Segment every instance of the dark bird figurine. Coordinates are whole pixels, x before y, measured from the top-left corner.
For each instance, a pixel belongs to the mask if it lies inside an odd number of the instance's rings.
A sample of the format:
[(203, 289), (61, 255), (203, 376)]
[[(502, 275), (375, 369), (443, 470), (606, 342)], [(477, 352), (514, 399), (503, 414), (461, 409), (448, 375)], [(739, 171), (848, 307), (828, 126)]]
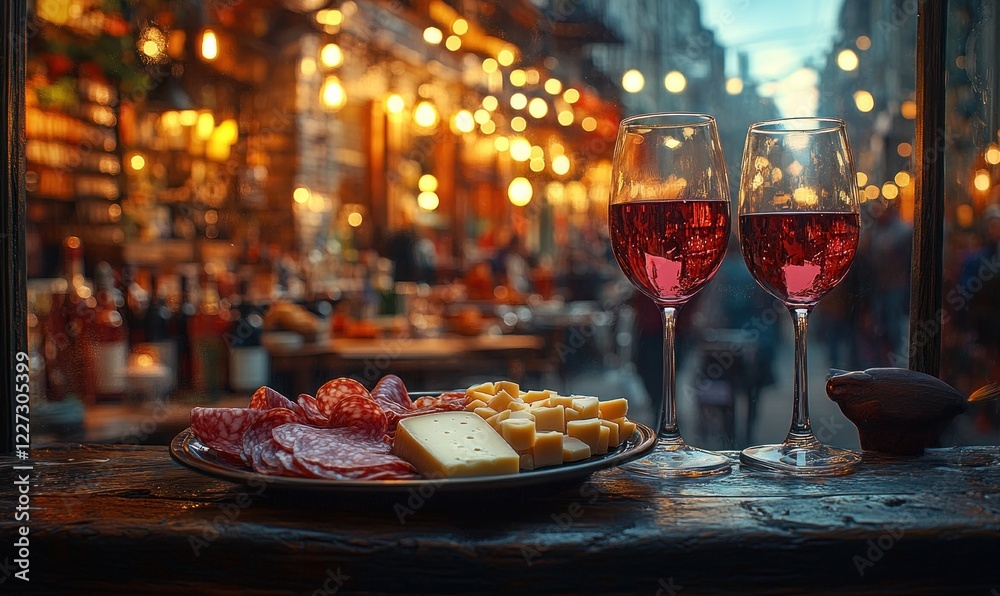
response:
[(827, 394), (858, 428), (862, 449), (902, 455), (921, 455), (926, 447), (940, 446), (940, 434), (953, 418), (966, 410), (969, 404), (986, 401), (1000, 397), (1000, 382), (993, 383), (979, 389), (967, 398), (938, 378), (922, 373), (900, 368), (871, 368), (864, 371), (851, 372), (832, 370), (826, 386)]

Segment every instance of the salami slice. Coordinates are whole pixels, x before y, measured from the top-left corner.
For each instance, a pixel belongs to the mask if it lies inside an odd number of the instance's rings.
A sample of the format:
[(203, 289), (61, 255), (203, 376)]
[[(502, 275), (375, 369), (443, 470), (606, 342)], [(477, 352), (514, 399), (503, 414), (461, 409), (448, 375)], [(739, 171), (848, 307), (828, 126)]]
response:
[(371, 393), (372, 398), (387, 411), (394, 411), (401, 412), (412, 408), (412, 403), (404, 384), (401, 378), (395, 375), (389, 375), (382, 377), (376, 384)]
[(263, 412), (256, 421), (252, 423), (243, 435), (242, 446), (242, 455), (245, 462), (253, 466), (260, 460), (260, 450), (269, 445), (278, 446), (272, 435), (272, 430), (276, 427), (291, 422), (296, 422), (300, 419), (295, 412), (285, 408), (274, 408)]
[(441, 396), (431, 397), (421, 397), (414, 401), (412, 410), (419, 410), (432, 409), (432, 411), (444, 411), (463, 410), (465, 406), (465, 397), (463, 393), (460, 398), (453, 395), (443, 394)]
[(316, 400), (319, 411), (325, 416), (329, 417), (334, 408), (338, 402), (350, 396), (359, 395), (367, 398), (371, 397), (367, 389), (359, 382), (353, 379), (342, 377), (327, 382), (316, 392)]
[(324, 429), (296, 422), (292, 422), (272, 428), (272, 438), (283, 448), (290, 451), (294, 450), (294, 442), (301, 436), (318, 432), (322, 432)]
[(297, 401), (303, 412), (305, 422), (312, 425), (325, 427), (328, 423), (328, 417), (322, 414), (319, 409), (316, 399), (308, 394), (299, 394)]
[(401, 473), (414, 471), (411, 465), (390, 453), (390, 446), (381, 440), (374, 440), (359, 436), (356, 432), (345, 428), (330, 428), (321, 433), (306, 434), (296, 440), (294, 447), (294, 456), (304, 467), (315, 472), (316, 466), (350, 478), (362, 478), (379, 472), (390, 471)]
[(275, 390), (266, 386), (262, 386), (252, 396), (248, 408), (253, 409), (267, 410), (278, 408), (285, 408), (291, 410), (301, 417), (306, 416), (300, 406)]
[(334, 428), (348, 428), (354, 430), (359, 434), (368, 438), (379, 439), (384, 436), (387, 429), (387, 422), (386, 415), (378, 404), (373, 399), (356, 395), (347, 397), (337, 403), (330, 415), (328, 426)]
[(260, 411), (243, 408), (212, 408), (196, 407), (191, 410), (190, 417), (191, 428), (196, 437), (208, 446), (217, 451), (237, 457), (241, 453), (243, 435), (258, 417)]

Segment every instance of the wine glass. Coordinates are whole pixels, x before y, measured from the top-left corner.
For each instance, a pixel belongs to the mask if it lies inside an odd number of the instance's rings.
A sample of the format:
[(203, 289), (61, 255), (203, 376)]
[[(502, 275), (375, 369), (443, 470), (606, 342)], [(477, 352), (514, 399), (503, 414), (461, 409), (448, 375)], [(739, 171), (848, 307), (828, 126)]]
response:
[(730, 472), (730, 461), (725, 456), (686, 445), (678, 430), (675, 397), (675, 323), (677, 310), (704, 286), (718, 269), (726, 252), (730, 231), (730, 205), (725, 165), (714, 118), (703, 114), (664, 113), (632, 116), (621, 122), (614, 152), (609, 217), (610, 238), (617, 263), (632, 284), (657, 304), (661, 311), (664, 334), (663, 393), (655, 421), (659, 444), (651, 455), (626, 467), (631, 471), (650, 476), (702, 476)]
[(830, 118), (793, 118), (752, 124), (748, 133), (743, 156), (739, 206), (739, 239), (746, 266), (759, 285), (786, 305), (793, 319), (795, 338), (795, 366), (793, 412), (789, 433), (782, 444), (749, 447), (741, 452), (740, 462), (748, 468), (793, 475), (832, 475), (850, 472), (861, 459), (858, 453), (821, 444), (812, 433), (808, 411), (806, 342), (808, 315), (819, 300), (845, 277), (855, 257), (860, 233), (860, 210), (854, 163), (844, 121)]

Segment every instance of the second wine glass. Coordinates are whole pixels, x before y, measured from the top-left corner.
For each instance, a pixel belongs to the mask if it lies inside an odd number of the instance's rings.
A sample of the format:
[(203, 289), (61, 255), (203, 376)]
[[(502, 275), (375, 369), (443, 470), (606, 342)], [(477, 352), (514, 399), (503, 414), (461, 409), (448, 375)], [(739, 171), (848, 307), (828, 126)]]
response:
[(634, 116), (623, 120), (620, 126), (613, 159), (609, 220), (610, 239), (617, 263), (633, 285), (656, 303), (661, 312), (663, 327), (663, 393), (657, 415), (658, 446), (651, 455), (625, 467), (630, 471), (651, 476), (705, 476), (731, 471), (730, 461), (722, 455), (688, 446), (681, 437), (677, 423), (675, 392), (675, 323), (677, 309), (693, 297), (717, 271), (725, 255), (730, 233), (730, 205), (724, 161), (714, 119), (709, 115), (672, 113)]

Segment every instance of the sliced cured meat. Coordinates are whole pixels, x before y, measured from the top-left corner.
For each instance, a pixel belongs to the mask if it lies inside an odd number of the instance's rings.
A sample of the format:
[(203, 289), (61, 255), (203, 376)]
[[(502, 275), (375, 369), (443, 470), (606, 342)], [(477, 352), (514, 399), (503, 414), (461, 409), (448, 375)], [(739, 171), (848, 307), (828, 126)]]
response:
[(383, 377), (377, 382), (371, 393), (371, 397), (382, 406), (384, 410), (401, 412), (412, 408), (412, 402), (401, 378), (395, 375), (390, 374)]
[(390, 446), (383, 441), (366, 438), (347, 428), (330, 428), (321, 433), (305, 434), (296, 440), (293, 451), (295, 458), (305, 467), (315, 473), (315, 468), (319, 467), (350, 478), (362, 478), (376, 473), (389, 471), (399, 473), (416, 472), (410, 464), (390, 453)]
[(421, 397), (414, 401), (412, 410), (422, 410), (432, 408), (437, 408), (433, 411), (441, 411), (462, 410), (465, 406), (465, 398), (464, 394), (460, 397), (447, 394), (443, 394), (435, 397)]
[(242, 455), (245, 462), (253, 466), (260, 459), (260, 450), (267, 445), (277, 445), (272, 436), (272, 431), (275, 427), (292, 422), (298, 422), (299, 416), (294, 412), (285, 408), (274, 408), (263, 412), (244, 432), (242, 442)]
[(371, 438), (380, 438), (385, 435), (387, 428), (387, 422), (386, 415), (378, 404), (371, 398), (355, 395), (346, 398), (338, 402), (331, 413), (328, 426), (334, 428), (348, 428), (356, 431), (359, 435)]
[(214, 408), (196, 407), (191, 410), (190, 419), (191, 428), (196, 437), (206, 445), (216, 450), (236, 457), (241, 453), (243, 436), (246, 429), (250, 427), (260, 414), (259, 410), (252, 410), (244, 408)]
[(297, 401), (303, 412), (305, 422), (315, 426), (327, 426), (328, 421), (328, 417), (324, 416), (320, 411), (316, 399), (308, 394), (299, 394)]
[(275, 390), (266, 386), (262, 386), (252, 396), (248, 407), (251, 409), (267, 410), (277, 408), (285, 408), (291, 410), (301, 417), (305, 416), (300, 406)]
[(371, 397), (367, 389), (359, 382), (353, 379), (342, 377), (326, 382), (316, 393), (316, 400), (319, 411), (325, 416), (329, 417), (334, 408), (338, 402), (348, 397), (358, 395), (368, 398)]
[(272, 430), (272, 438), (282, 447), (287, 450), (292, 451), (294, 447), (295, 440), (304, 435), (323, 431), (326, 429), (295, 422), (275, 426)]

